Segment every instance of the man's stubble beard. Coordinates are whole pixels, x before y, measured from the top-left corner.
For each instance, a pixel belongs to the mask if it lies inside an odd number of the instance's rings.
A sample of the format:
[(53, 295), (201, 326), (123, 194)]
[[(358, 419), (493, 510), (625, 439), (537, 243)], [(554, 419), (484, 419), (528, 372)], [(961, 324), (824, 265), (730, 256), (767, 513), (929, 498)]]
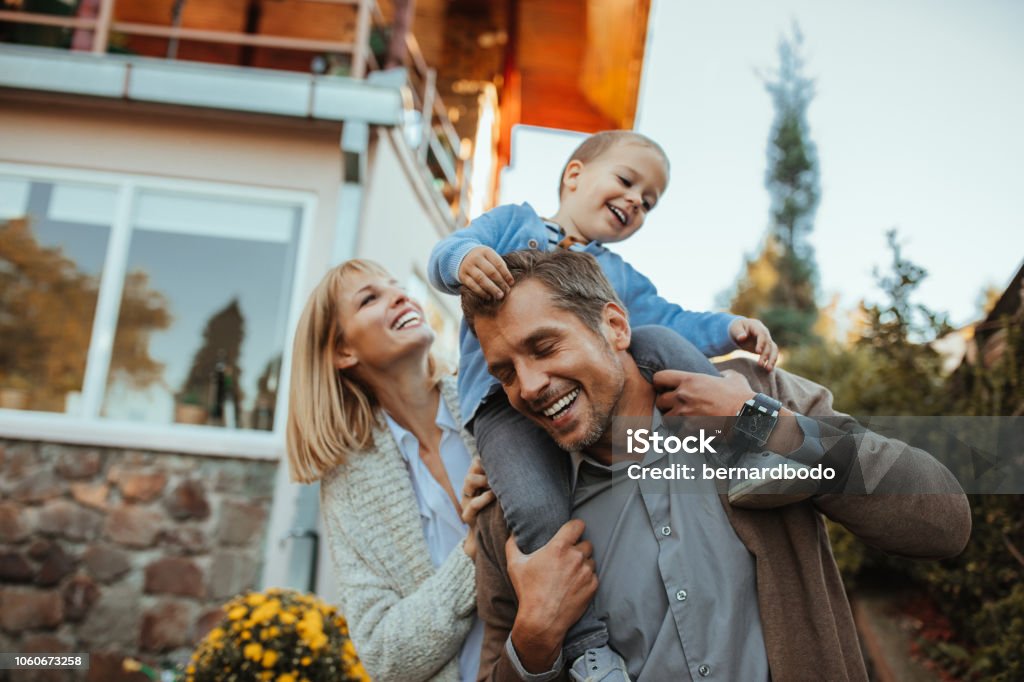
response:
[(613, 399), (606, 405), (601, 405), (591, 402), (591, 416), (586, 433), (580, 439), (573, 441), (568, 441), (561, 439), (554, 434), (550, 434), (560, 448), (568, 452), (576, 452), (583, 451), (597, 443), (607, 430), (611, 427), (612, 418), (624, 390), (625, 380), (625, 372), (620, 359), (606, 342), (604, 348), (605, 357), (610, 365), (615, 371), (614, 379), (618, 387)]

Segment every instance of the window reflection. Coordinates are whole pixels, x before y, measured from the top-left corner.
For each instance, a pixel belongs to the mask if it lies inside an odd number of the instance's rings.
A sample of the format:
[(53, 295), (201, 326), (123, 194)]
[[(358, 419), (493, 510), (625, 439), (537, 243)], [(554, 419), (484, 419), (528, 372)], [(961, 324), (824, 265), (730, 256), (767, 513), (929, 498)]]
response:
[(115, 206), (117, 188), (66, 182), (45, 182), (0, 175), (0, 408), (78, 413), (100, 282)]
[[(177, 422), (272, 430), (301, 213), (298, 206), (165, 191), (146, 190), (139, 192), (133, 205), (132, 233), (128, 256), (126, 283), (117, 325), (108, 386), (102, 413), (111, 418), (160, 423)], [(134, 305), (140, 290), (147, 293), (144, 305)], [(151, 358), (152, 364), (141, 366), (139, 357)]]

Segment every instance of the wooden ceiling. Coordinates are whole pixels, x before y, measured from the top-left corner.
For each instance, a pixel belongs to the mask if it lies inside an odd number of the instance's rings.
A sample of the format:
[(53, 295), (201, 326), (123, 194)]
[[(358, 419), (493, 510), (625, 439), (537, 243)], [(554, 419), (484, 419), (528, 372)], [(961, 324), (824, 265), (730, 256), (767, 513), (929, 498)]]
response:
[[(650, 0), (415, 0), (413, 32), (427, 61), (438, 68), (441, 96), (472, 119), (474, 83), (493, 82), (501, 95), (504, 130), (517, 123), (590, 132), (603, 129), (631, 127), (636, 106)], [(184, 0), (181, 25), (186, 27), (343, 41), (354, 36), (354, 7), (301, 0)], [(184, 41), (177, 47), (177, 58), (304, 71), (309, 71), (313, 53)], [(169, 25), (174, 0), (117, 0), (117, 20)], [(169, 44), (164, 39), (133, 36), (122, 43), (129, 51), (151, 56), (166, 56)], [(391, 0), (378, 0), (385, 19), (392, 15)]]
[(589, 132), (618, 127), (617, 123), (597, 109), (587, 98), (580, 84), (581, 71), (586, 45), (587, 14), (586, 3), (580, 0), (520, 0), (519, 5), (519, 25), (516, 64), (521, 78), (521, 123), (526, 124)]

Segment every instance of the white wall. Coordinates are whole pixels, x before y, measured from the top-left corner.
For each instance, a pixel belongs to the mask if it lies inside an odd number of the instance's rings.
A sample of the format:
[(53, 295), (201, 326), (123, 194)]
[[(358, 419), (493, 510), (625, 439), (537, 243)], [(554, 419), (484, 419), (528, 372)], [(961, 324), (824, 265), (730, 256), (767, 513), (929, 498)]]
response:
[[(417, 167), (404, 140), (396, 131), (378, 130), (370, 165), (363, 203), (363, 216), (357, 244), (357, 256), (379, 262), (402, 283), (407, 283), (414, 274), (426, 281), (429, 252), (450, 228), (449, 218), (434, 203), (427, 191), (426, 181), (417, 175)], [(429, 295), (456, 318), (460, 317), (458, 298), (430, 291)], [(414, 295), (420, 296), (420, 292), (412, 291)]]
[[(341, 127), (239, 115), (116, 104), (95, 105), (87, 101), (16, 97), (0, 92), (0, 130), (19, 132), (5, 137), (0, 149), (0, 162), (17, 163), (196, 180), (308, 192), (317, 196), (309, 247), (301, 266), (300, 297), (302, 301), (331, 264), (338, 213), (359, 208), (339, 205), (342, 184)], [(355, 255), (379, 261), (417, 296), (439, 307), (456, 324), (459, 317), (458, 299), (416, 285), (426, 281), (426, 264), (431, 247), (452, 227), (445, 208), (438, 206), (416, 161), (399, 132), (375, 128), (362, 198), (359, 234), (355, 236)], [(289, 483), (286, 466), (280, 466), (268, 530), (262, 584), (300, 586), (305, 570), (298, 543), (280, 541), (291, 529), (311, 523), (295, 517), (300, 498), (307, 512), (317, 490)], [(327, 541), (321, 532), (318, 590), (325, 599), (335, 601)], [(452, 346), (455, 326), (447, 338), (438, 339), (438, 347)]]
[[(0, 131), (7, 131), (0, 146), (0, 162), (212, 182), (275, 190), (294, 190), (315, 196), (308, 250), (300, 255), (297, 299), (302, 302), (330, 264), (342, 179), (340, 140), (341, 125), (246, 115), (121, 103), (103, 103), (52, 96), (24, 96), (0, 91)], [(302, 586), (294, 579), (290, 553), (293, 544), (279, 542), (295, 525), (294, 511), (301, 487), (290, 483), (286, 465), (279, 468), (265, 545), (263, 584)], [(145, 433), (134, 447), (147, 448)], [(290, 348), (292, 334), (289, 330), (286, 345)], [(281, 386), (287, 383), (287, 364)], [(292, 310), (291, 318), (296, 320), (298, 311)]]
[[(375, 129), (373, 133), (366, 181), (363, 188), (360, 229), (356, 239), (355, 256), (376, 261), (387, 269), (423, 303), (441, 307), (452, 322), (448, 335), (440, 335), (434, 346), (443, 355), (455, 349), (457, 323), (460, 318), (458, 299), (432, 290), (427, 282), (427, 262), (431, 248), (452, 227), (445, 211), (436, 205), (413, 157), (400, 132), (388, 129)], [(317, 594), (328, 602), (337, 603), (334, 574), (325, 532), (321, 524), (319, 529), (321, 541), (318, 567)], [(303, 505), (315, 504), (312, 490), (306, 490)], [(290, 562), (292, 573), (296, 574), (295, 563)]]
[(517, 125), (512, 130), (510, 165), (501, 171), (500, 204), (528, 202), (542, 216), (551, 216), (557, 212), (559, 202), (557, 189), (561, 170), (572, 152), (588, 135), (576, 132), (531, 126)]

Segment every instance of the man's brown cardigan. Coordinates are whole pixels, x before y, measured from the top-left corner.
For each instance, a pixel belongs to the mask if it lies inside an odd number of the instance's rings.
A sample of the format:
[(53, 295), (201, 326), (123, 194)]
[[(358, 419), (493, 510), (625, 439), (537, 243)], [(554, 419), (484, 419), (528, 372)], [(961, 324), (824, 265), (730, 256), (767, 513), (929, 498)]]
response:
[[(935, 559), (961, 553), (970, 535), (971, 519), (967, 499), (949, 471), (925, 452), (870, 433), (858, 440), (856, 476), (861, 476), (869, 494), (820, 495), (802, 502), (771, 510), (750, 510), (731, 507), (723, 495), (722, 502), (735, 532), (755, 558), (759, 608), (772, 680), (776, 682), (795, 680), (868, 680), (849, 604), (831, 550), (822, 514), (840, 523), (870, 545), (900, 556)], [(478, 614), (486, 626), (478, 680), (510, 681), (519, 679), (504, 649), (516, 615), (517, 599), (508, 577), (504, 547), (509, 533), (500, 505), (495, 504), (482, 511), (478, 519), (479, 547), (477, 557)], [(845, 417), (832, 410), (832, 395), (821, 386), (781, 370), (766, 373), (747, 360), (733, 360), (718, 366), (742, 372), (754, 390), (774, 396), (792, 411), (814, 417)], [(853, 427), (852, 418), (842, 428)]]

